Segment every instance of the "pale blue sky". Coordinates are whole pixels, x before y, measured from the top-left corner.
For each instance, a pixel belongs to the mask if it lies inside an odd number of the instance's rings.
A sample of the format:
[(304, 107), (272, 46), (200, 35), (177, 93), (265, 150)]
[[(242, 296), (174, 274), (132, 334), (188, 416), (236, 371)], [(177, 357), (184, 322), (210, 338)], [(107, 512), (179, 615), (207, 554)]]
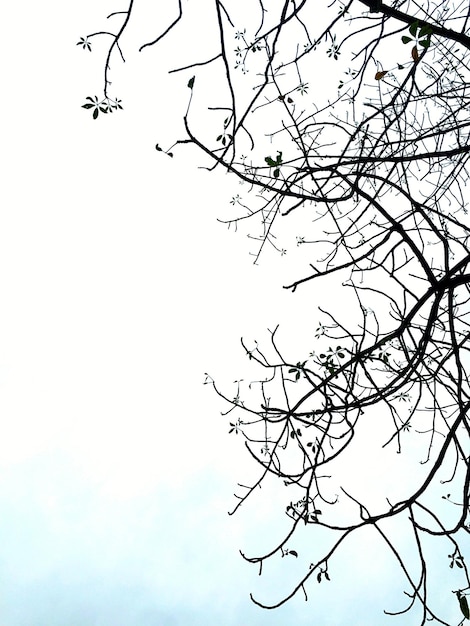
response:
[[(313, 329), (317, 324), (316, 301), (306, 290), (293, 296), (280, 288), (289, 268), (279, 258), (255, 268), (250, 263), (247, 241), (215, 223), (231, 196), (227, 179), (196, 171), (193, 151), (171, 161), (154, 152), (155, 141), (169, 140), (176, 104), (163, 79), (151, 85), (152, 57), (130, 56), (118, 95), (124, 99), (125, 111), (94, 122), (80, 106), (86, 96), (99, 91), (100, 60), (74, 46), (79, 37), (94, 29), (101, 8), (92, 2), (28, 2), (7, 5), (0, 41), (3, 60), (2, 139), (2, 177), (0, 222), (0, 626), (183, 626), (189, 623), (210, 626), (344, 624), (344, 616), (364, 610), (363, 626), (393, 623), (379, 613), (397, 575), (392, 571), (383, 577), (387, 584), (371, 591), (372, 580), (382, 573), (380, 551), (368, 543), (353, 550), (337, 569), (328, 598), (313, 595), (309, 605), (299, 598), (276, 612), (261, 611), (249, 602), (249, 591), (274, 592), (282, 587), (283, 573), (258, 580), (256, 568), (243, 563), (237, 549), (254, 547), (276, 532), (279, 520), (267, 501), (234, 519), (227, 516), (236, 482), (251, 473), (240, 443), (228, 436), (227, 420), (220, 417), (221, 404), (203, 383), (205, 370), (227, 384), (243, 375), (246, 367), (238, 338), (261, 339), (279, 322), (291, 327), (293, 308), (297, 327)], [(290, 339), (293, 352), (314, 338), (305, 332)], [(353, 579), (341, 586), (352, 563)], [(156, 88), (160, 112), (154, 115)]]

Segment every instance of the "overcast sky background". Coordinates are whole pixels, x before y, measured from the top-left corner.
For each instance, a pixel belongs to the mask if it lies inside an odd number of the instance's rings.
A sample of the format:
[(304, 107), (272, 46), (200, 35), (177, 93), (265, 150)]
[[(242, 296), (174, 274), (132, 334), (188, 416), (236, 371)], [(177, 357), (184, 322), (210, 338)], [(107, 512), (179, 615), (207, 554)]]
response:
[[(288, 330), (293, 355), (310, 352), (318, 319), (316, 307), (327, 295), (300, 290), (294, 296), (280, 288), (291, 276), (286, 259), (274, 258), (254, 268), (246, 239), (218, 224), (235, 187), (224, 176), (196, 170), (197, 163), (180, 149), (173, 160), (155, 152), (153, 145), (173, 140), (172, 124), (184, 107), (155, 69), (155, 57), (127, 51), (127, 65), (116, 69), (116, 95), (124, 100), (124, 111), (95, 121), (81, 107), (87, 95), (99, 94), (102, 60), (74, 46), (78, 38), (98, 28), (106, 9), (93, 2), (51, 2), (8, 3), (0, 27), (3, 64), (2, 133), (2, 176), (0, 220), (0, 624), (6, 626), (181, 626), (188, 623), (209, 626), (343, 624), (353, 608), (363, 624), (394, 623), (380, 613), (385, 601), (403, 588), (394, 570), (384, 575), (380, 548), (372, 543), (348, 548), (325, 601), (314, 588), (309, 605), (300, 597), (276, 612), (262, 611), (249, 602), (249, 591), (265, 593), (273, 600), (285, 581), (273, 564), (266, 580), (240, 558), (238, 548), (253, 552), (276, 536), (285, 521), (270, 515), (276, 501), (275, 489), (234, 519), (228, 516), (236, 483), (254, 475), (240, 444), (228, 431), (228, 420), (219, 416), (224, 407), (204, 381), (205, 371), (227, 386), (246, 372), (246, 365), (238, 338), (263, 340), (277, 323)], [(292, 334), (293, 310), (299, 335)]]

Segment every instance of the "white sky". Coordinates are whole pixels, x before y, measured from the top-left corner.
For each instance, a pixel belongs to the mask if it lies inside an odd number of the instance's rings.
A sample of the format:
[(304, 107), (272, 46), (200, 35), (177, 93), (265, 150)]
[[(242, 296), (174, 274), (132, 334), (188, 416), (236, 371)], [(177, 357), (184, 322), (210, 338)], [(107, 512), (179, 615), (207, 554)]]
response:
[(228, 420), (220, 417), (221, 403), (203, 382), (205, 372), (228, 384), (247, 370), (238, 338), (265, 340), (277, 322), (292, 328), (292, 313), (302, 333), (290, 337), (293, 349), (310, 344), (318, 318), (316, 306), (326, 295), (301, 290), (294, 296), (280, 288), (292, 276), (284, 259), (272, 259), (256, 268), (250, 263), (248, 242), (216, 222), (227, 206), (235, 185), (224, 177), (197, 171), (194, 151), (179, 150), (174, 161), (156, 153), (153, 145), (173, 139), (171, 125), (180, 112), (178, 99), (154, 68), (154, 56), (129, 53), (126, 66), (116, 69), (116, 94), (123, 99), (124, 111), (95, 121), (80, 106), (87, 95), (99, 94), (101, 59), (74, 46), (78, 38), (94, 30), (105, 10), (94, 3), (28, 2), (5, 7), (0, 40), (3, 62), (0, 247), (0, 626), (180, 626), (184, 624), (252, 626), (302, 624), (343, 624), (344, 606), (355, 601), (368, 609), (361, 624), (385, 624), (380, 611), (392, 588), (369, 590), (370, 579), (380, 575), (380, 552), (363, 567), (363, 548), (351, 552), (352, 581), (340, 592), (340, 582), (349, 572), (339, 570), (328, 601), (305, 604), (301, 597), (277, 612), (260, 611), (249, 602), (248, 591), (281, 589), (281, 575), (264, 580), (238, 556), (238, 548), (256, 547), (277, 529), (278, 519), (269, 517), (269, 509), (257, 504), (235, 519), (227, 516), (236, 482), (251, 474), (240, 443), (228, 435)]

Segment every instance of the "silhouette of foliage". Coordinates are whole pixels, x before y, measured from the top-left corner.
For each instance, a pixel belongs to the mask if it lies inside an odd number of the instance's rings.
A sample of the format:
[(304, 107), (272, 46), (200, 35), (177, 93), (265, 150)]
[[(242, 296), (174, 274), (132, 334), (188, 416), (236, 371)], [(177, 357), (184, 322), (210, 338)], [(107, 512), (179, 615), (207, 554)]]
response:
[[(408, 612), (421, 624), (431, 619), (449, 625), (457, 614), (468, 620), (470, 580), (464, 552), (469, 548), (470, 422), (469, 346), (470, 326), (470, 222), (468, 217), (470, 58), (470, 5), (456, 1), (376, 0), (280, 0), (252, 2), (215, 0), (207, 20), (217, 30), (216, 47), (209, 59), (200, 59), (192, 46), (187, 64), (171, 71), (184, 73), (190, 93), (183, 120), (185, 134), (166, 151), (157, 144), (156, 149), (173, 157), (175, 148), (193, 143), (209, 161), (208, 168), (224, 168), (248, 188), (249, 202), (237, 194), (230, 200), (234, 213), (228, 225), (252, 224), (255, 262), (268, 250), (284, 255), (288, 247), (284, 225), (298, 218), (305, 230), (295, 243), (310, 256), (309, 268), (284, 288), (293, 291), (329, 281), (329, 289), (348, 290), (357, 309), (322, 310), (313, 351), (291, 358), (274, 328), (266, 348), (241, 342), (248, 359), (260, 369), (259, 379), (245, 386), (238, 382), (235, 396), (220, 389), (209, 375), (205, 379), (228, 405), (229, 433), (239, 435), (260, 472), (254, 484), (239, 487), (234, 513), (270, 479), (278, 480), (286, 499), (287, 531), (269, 551), (242, 557), (262, 568), (264, 563), (287, 555), (286, 563), (305, 563), (296, 583), (282, 597), (269, 601), (251, 597), (257, 605), (274, 609), (300, 592), (306, 597), (312, 581), (329, 582), (346, 542), (366, 531), (383, 542), (402, 574), (406, 603), (385, 613), (398, 616)], [(336, 478), (343, 458), (363, 460), (376, 446), (399, 453), (390, 472), (403, 477), (410, 455), (416, 459), (416, 473), (408, 473), (395, 492), (384, 481), (380, 502), (371, 503), (358, 486)], [(115, 33), (100, 31), (81, 38), (77, 45), (90, 52), (92, 37), (112, 36), (106, 58), (103, 97), (88, 97), (84, 107), (97, 116), (123, 107), (108, 95), (111, 56), (121, 54), (121, 38), (130, 21), (136, 0), (130, 0), (127, 9), (107, 17), (122, 20)], [(175, 18), (139, 48), (158, 55), (158, 44), (185, 23), (182, 0), (175, 3)], [(444, 570), (452, 574), (453, 593), (444, 609), (438, 605), (430, 581), (442, 578)], [(315, 548), (290, 548), (306, 526), (322, 540)], [(396, 523), (415, 548), (403, 548), (392, 525)], [(213, 89), (207, 91), (197, 76), (210, 72)], [(212, 123), (200, 122), (196, 111), (210, 110)], [(441, 546), (451, 554), (441, 560)], [(371, 482), (378, 470), (370, 468)]]

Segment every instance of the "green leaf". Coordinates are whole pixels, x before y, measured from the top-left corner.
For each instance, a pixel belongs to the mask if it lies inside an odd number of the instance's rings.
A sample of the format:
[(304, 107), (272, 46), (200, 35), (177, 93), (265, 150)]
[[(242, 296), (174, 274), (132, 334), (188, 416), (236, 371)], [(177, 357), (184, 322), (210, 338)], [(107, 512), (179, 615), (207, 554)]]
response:
[(403, 44), (406, 44), (413, 40), (410, 37), (406, 36), (402, 36), (401, 41), (402, 39)]
[(425, 25), (421, 27), (419, 31), (418, 38), (420, 38), (426, 35), (430, 36), (433, 32), (432, 28), (430, 25), (426, 24)]
[(466, 619), (470, 619), (470, 612), (466, 596), (464, 595), (460, 595), (458, 596), (460, 608), (462, 613)]
[(195, 76), (193, 76), (188, 82), (187, 86), (189, 87), (187, 88), (193, 89), (194, 84), (195, 80)]
[(97, 120), (96, 119), (98, 118), (99, 112), (98, 108), (95, 108), (93, 112), (93, 119)]
[(91, 103), (87, 103), (84, 105), (82, 105), (82, 108), (89, 109), (93, 107), (94, 105)]
[(277, 178), (279, 177), (280, 173), (280, 172), (279, 168), (276, 168), (273, 173), (274, 177)]
[(275, 167), (277, 165), (276, 161), (275, 161), (269, 156), (265, 158), (265, 162), (271, 167)]
[(414, 37), (416, 37), (417, 31), (418, 31), (419, 23), (417, 20), (410, 25), (409, 30), (410, 34)]
[(426, 49), (430, 47), (430, 39), (429, 37), (423, 40), (420, 40), (419, 43), (422, 47)]

